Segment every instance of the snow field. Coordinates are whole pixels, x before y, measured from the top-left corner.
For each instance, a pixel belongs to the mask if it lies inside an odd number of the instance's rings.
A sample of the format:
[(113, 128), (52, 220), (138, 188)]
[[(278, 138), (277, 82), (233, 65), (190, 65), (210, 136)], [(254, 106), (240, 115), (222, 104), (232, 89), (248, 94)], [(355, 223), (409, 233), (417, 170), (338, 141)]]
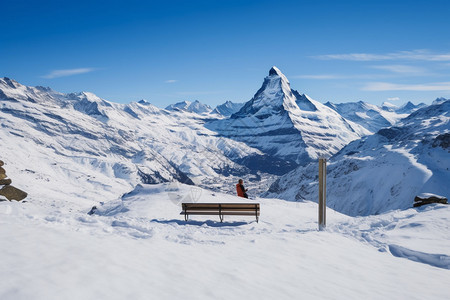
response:
[(259, 224), (251, 217), (225, 216), (225, 223), (220, 223), (217, 216), (192, 216), (187, 223), (179, 213), (181, 208), (180, 202), (240, 202), (240, 198), (185, 185), (173, 184), (139, 185), (135, 190), (119, 199), (98, 205), (97, 215), (87, 216), (86, 201), (65, 201), (64, 205), (57, 206), (31, 198), (26, 203), (0, 202), (0, 250), (4, 259), (0, 260), (0, 299), (178, 299), (274, 299), (354, 299), (363, 297), (369, 299), (446, 299), (450, 291), (448, 284), (448, 268), (432, 266), (425, 261), (420, 263), (390, 254), (390, 248), (398, 256), (411, 256), (411, 253), (440, 254), (442, 263), (450, 257), (448, 221), (449, 209), (447, 205), (433, 205), (425, 208), (391, 212), (383, 215), (367, 217), (349, 217), (328, 209), (327, 230), (320, 233), (317, 229), (317, 204), (310, 202), (289, 202), (276, 199), (256, 199), (261, 205), (261, 218)]

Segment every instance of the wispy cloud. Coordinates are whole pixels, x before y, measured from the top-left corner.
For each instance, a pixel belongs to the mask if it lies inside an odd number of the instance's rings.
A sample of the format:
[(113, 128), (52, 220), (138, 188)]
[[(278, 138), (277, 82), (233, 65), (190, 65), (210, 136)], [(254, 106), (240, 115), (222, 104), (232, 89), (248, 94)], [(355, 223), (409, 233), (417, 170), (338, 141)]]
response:
[(359, 61), (368, 61), (381, 60), (385, 60), (389, 59), (389, 56), (385, 55), (372, 54), (366, 53), (352, 53), (348, 54), (331, 54), (314, 56), (314, 59), (315, 58), (323, 60), (340, 60)]
[(290, 78), (297, 79), (302, 79), (323, 80), (332, 80), (353, 79), (359, 79), (372, 80), (390, 78), (398, 77), (397, 75), (391, 74), (387, 75), (381, 74), (357, 74), (351, 75), (331, 74), (317, 74), (313, 75), (298, 75), (290, 76)]
[(407, 74), (411, 75), (415, 75), (419, 74), (423, 75), (427, 72), (424, 68), (406, 65), (399, 65), (395, 64), (397, 65), (385, 65), (371, 66), (371, 68), (389, 71), (395, 73), (406, 75)]
[(168, 80), (167, 80), (164, 82), (169, 84), (178, 82), (178, 80), (172, 79)]
[(220, 94), (224, 92), (225, 91), (186, 91), (184, 92), (176, 92), (177, 95), (184, 96), (190, 96), (207, 95)]
[(399, 84), (383, 82), (372, 82), (365, 85), (361, 90), (370, 91), (450, 91), (450, 82), (443, 82), (424, 84)]
[(411, 51), (401, 51), (383, 54), (363, 53), (336, 54), (332, 54), (313, 56), (314, 58), (324, 60), (336, 60), (359, 61), (372, 61), (395, 60), (403, 60), (426, 61), (450, 61), (450, 53), (434, 53), (429, 50), (413, 50)]
[(348, 77), (349, 76), (340, 75), (324, 74), (320, 74), (318, 75), (301, 75), (293, 76), (290, 78), (303, 79), (312, 79), (321, 80), (338, 79), (347, 79)]
[(50, 79), (56, 78), (69, 76), (87, 73), (97, 70), (94, 68), (77, 68), (75, 69), (53, 70), (48, 74), (40, 77)]
[(386, 99), (389, 101), (398, 101), (401, 99), (398, 97), (390, 97)]

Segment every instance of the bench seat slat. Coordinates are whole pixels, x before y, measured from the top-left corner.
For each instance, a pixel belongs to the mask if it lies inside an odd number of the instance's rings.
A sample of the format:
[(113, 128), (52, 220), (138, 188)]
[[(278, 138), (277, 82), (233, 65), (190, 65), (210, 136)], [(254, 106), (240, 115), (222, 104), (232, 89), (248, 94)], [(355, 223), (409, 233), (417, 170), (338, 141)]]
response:
[[(256, 216), (255, 211), (251, 212), (237, 211), (230, 212), (224, 211), (223, 210), (220, 214), (219, 211), (188, 211), (188, 214), (191, 215), (241, 215)], [(184, 215), (185, 213), (184, 211), (180, 213), (180, 215)], [(258, 217), (260, 215), (259, 210), (257, 213)]]
[(249, 203), (182, 203), (183, 207), (192, 208), (218, 208), (220, 204), (221, 208), (231, 208), (235, 207), (244, 208), (252, 208), (259, 207), (259, 203), (253, 203), (255, 204)]
[[(252, 211), (259, 210), (259, 208), (254, 208), (256, 207), (250, 208), (237, 208), (239, 207), (233, 208), (223, 208), (222, 206), (221, 210), (224, 211)], [(190, 212), (191, 211), (217, 211), (220, 209), (218, 208), (184, 208), (184, 211)]]

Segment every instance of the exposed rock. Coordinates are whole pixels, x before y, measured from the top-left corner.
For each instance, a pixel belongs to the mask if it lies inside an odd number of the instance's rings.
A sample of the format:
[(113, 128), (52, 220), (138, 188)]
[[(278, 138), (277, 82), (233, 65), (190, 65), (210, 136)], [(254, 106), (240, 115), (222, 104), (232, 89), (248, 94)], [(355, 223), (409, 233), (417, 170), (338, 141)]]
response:
[(0, 167), (4, 165), (4, 163), (1, 159), (0, 162)]
[(434, 194), (425, 193), (415, 197), (414, 202), (414, 207), (418, 207), (424, 205), (434, 203), (448, 204), (447, 198), (443, 196), (436, 195)]
[(0, 191), (0, 195), (5, 197), (9, 200), (15, 200), (20, 201), (26, 198), (27, 197), (27, 193), (10, 185), (5, 185)]
[(0, 180), (2, 180), (8, 177), (7, 176), (6, 174), (5, 174), (0, 174)]
[(449, 149), (450, 147), (450, 133), (446, 133), (444, 134), (438, 135), (434, 140), (432, 145), (435, 149), (435, 147), (440, 147), (444, 149)]
[(96, 205), (95, 207), (94, 205), (88, 213), (88, 215), (93, 215), (97, 209)]
[(0, 185), (10, 185), (12, 182), (12, 180), (8, 178), (9, 179), (0, 179)]
[(4, 168), (0, 167), (0, 174), (6, 174), (6, 172)]

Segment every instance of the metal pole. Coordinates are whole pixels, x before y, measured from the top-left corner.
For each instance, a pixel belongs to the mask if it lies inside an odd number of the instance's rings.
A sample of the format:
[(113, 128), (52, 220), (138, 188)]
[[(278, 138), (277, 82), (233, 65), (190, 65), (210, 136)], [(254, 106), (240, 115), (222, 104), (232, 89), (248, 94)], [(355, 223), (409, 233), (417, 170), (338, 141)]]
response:
[(326, 210), (327, 206), (326, 195), (327, 175), (327, 160), (325, 159), (323, 159), (323, 227), (326, 227)]
[(326, 159), (320, 157), (319, 162), (319, 215), (319, 230), (323, 230), (326, 226)]

